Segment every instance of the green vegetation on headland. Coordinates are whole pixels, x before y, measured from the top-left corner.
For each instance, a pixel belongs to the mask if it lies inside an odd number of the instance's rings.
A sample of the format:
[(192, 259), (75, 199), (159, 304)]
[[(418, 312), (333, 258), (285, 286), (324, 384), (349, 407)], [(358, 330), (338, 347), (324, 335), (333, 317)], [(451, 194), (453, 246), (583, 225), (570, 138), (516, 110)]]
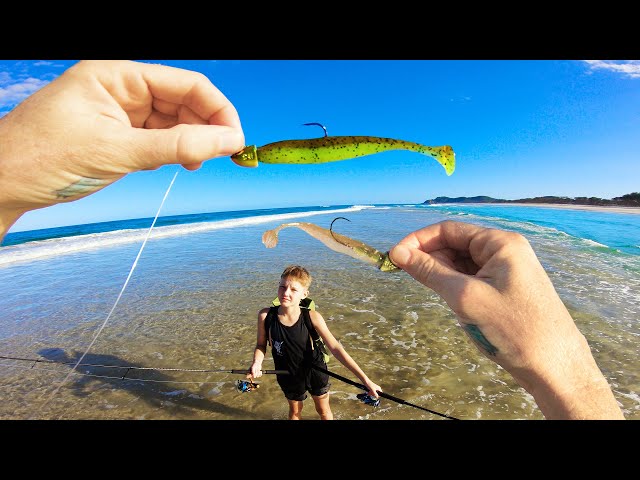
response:
[(464, 197), (439, 197), (427, 200), (423, 204), (469, 203), (520, 203), (551, 204), (583, 205), (602, 206), (640, 207), (640, 192), (635, 192), (618, 197), (610, 199), (604, 199), (596, 197), (577, 197), (573, 198), (567, 197), (547, 196), (528, 198), (513, 200), (498, 199), (486, 196)]

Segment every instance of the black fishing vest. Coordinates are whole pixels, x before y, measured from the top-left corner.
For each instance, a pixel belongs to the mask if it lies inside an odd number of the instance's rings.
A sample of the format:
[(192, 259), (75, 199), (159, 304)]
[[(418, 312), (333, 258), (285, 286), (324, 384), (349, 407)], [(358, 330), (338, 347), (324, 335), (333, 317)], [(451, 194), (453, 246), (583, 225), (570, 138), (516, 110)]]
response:
[(271, 348), (275, 369), (286, 369), (293, 375), (302, 374), (310, 368), (312, 362), (319, 366), (326, 368), (321, 351), (312, 348), (309, 330), (305, 323), (303, 310), (297, 321), (291, 326), (282, 325), (278, 317), (278, 307), (271, 307), (265, 323), (267, 339), (271, 338)]

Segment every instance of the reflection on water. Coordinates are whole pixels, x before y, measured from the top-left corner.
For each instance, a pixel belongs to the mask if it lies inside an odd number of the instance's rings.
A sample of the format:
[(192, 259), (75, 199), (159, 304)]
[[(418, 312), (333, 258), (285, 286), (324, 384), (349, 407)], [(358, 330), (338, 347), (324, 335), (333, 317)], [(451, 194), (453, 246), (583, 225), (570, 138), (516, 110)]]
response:
[[(114, 314), (82, 363), (180, 369), (246, 369), (250, 365), (255, 344), (257, 311), (274, 299), (281, 270), (291, 262), (306, 265), (314, 279), (310, 294), (331, 330), (372, 380), (381, 385), (386, 393), (417, 405), (461, 419), (543, 419), (533, 400), (504, 370), (481, 355), (466, 338), (449, 308), (438, 296), (401, 272), (383, 273), (366, 264), (332, 251), (296, 228), (281, 232), (279, 246), (267, 250), (260, 242), (262, 232), (282, 222), (276, 222), (199, 233), (150, 241)], [(73, 365), (43, 364), (33, 368), (25, 363), (3, 361), (0, 370), (0, 418), (123, 419), (287, 419), (288, 406), (272, 374), (261, 377), (261, 388), (248, 393), (237, 392), (234, 382), (243, 376), (217, 372), (145, 371), (145, 381), (136, 381), (140, 372), (131, 372), (123, 381), (121, 371), (79, 367), (76, 373), (47, 401)], [(0, 354), (67, 362), (76, 361), (90, 344), (116, 298), (138, 249), (135, 244), (40, 261), (35, 267), (17, 266), (0, 270), (0, 282), (7, 290), (0, 304), (5, 316), (0, 324)], [(532, 234), (530, 239), (580, 328), (592, 346), (597, 362), (611, 383), (627, 418), (640, 418), (638, 363), (638, 305), (632, 293), (638, 281), (632, 272), (621, 267), (624, 262), (568, 244), (566, 237)], [(336, 230), (385, 251), (406, 233), (446, 217), (441, 213), (408, 210), (351, 212)], [(358, 388), (331, 378), (331, 404), (336, 419), (379, 419), (447, 420), (439, 416), (385, 399), (376, 409), (357, 400)], [(334, 357), (328, 370), (357, 381)], [(320, 215), (310, 220), (326, 228), (336, 215)], [(318, 419), (310, 399), (305, 402), (303, 418)], [(274, 369), (269, 352), (263, 368)], [(623, 286), (632, 290), (626, 296), (620, 293)]]

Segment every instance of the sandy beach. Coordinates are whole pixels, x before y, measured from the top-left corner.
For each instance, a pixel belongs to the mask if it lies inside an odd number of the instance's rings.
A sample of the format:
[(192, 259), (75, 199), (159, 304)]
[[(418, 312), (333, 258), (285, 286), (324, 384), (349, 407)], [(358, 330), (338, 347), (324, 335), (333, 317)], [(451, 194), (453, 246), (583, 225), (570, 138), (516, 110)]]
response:
[(584, 210), (589, 211), (596, 211), (614, 213), (636, 214), (640, 214), (640, 207), (601, 206), (581, 205), (556, 204), (538, 203), (474, 203), (474, 205), (489, 205), (512, 206), (525, 206), (538, 207), (562, 209)]

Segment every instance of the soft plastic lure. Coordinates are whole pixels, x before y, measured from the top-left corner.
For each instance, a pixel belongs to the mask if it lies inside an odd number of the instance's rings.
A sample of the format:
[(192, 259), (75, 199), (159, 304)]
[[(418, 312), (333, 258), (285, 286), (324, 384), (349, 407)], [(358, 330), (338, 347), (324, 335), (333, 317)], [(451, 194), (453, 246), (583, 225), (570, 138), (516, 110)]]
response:
[[(312, 223), (302, 222), (291, 222), (282, 224), (273, 229), (265, 231), (262, 237), (262, 243), (268, 248), (274, 248), (278, 242), (278, 234), (280, 230), (290, 227), (296, 227), (302, 230), (318, 240), (331, 249), (335, 251), (369, 263), (373, 265), (380, 270), (386, 272), (401, 270), (390, 260), (388, 252), (383, 253), (376, 249), (359, 241), (318, 226)], [(338, 217), (333, 220), (331, 225), (339, 218), (345, 217)]]
[(432, 157), (444, 167), (447, 175), (451, 175), (455, 168), (455, 154), (451, 146), (428, 146), (413, 142), (389, 138), (366, 136), (327, 136), (325, 128), (325, 136), (317, 138), (296, 140), (287, 140), (271, 143), (258, 148), (254, 145), (247, 146), (239, 152), (230, 157), (237, 165), (245, 167), (258, 167), (258, 162), (274, 164), (313, 164), (344, 160), (378, 153), (391, 150), (407, 150), (416, 152)]

